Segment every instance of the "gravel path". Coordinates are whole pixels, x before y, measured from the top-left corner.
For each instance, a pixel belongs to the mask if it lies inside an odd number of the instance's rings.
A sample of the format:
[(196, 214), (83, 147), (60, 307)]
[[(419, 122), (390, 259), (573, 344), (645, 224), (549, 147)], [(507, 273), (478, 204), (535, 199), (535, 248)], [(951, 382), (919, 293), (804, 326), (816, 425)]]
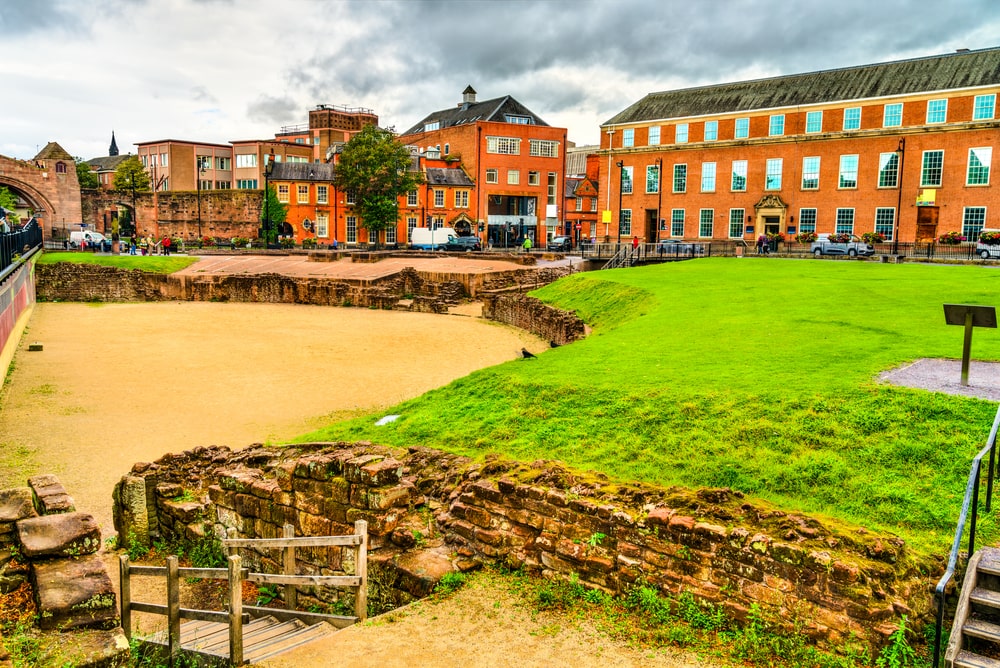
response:
[(970, 361), (968, 386), (961, 386), (961, 360), (937, 359), (920, 359), (910, 364), (882, 373), (879, 378), (891, 384), (990, 400), (1000, 402), (1000, 363)]

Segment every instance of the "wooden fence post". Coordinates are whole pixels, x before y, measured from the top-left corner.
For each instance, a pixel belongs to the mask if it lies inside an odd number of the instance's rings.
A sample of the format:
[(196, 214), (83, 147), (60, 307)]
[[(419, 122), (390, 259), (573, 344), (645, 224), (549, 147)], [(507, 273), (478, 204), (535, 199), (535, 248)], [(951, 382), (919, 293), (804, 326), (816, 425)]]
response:
[(120, 609), (121, 625), (127, 639), (131, 640), (131, 611), (129, 561), (127, 553), (120, 556)]
[(180, 625), (180, 606), (178, 560), (177, 556), (172, 555), (167, 558), (167, 605), (168, 627), (168, 655), (173, 666), (173, 659), (179, 656), (181, 648)]
[(237, 555), (228, 556), (229, 602), (229, 631), (230, 661), (232, 665), (239, 666), (244, 664), (243, 649), (242, 606), (242, 580), (241, 557)]
[[(291, 545), (283, 548), (283, 574), (288, 575), (296, 575), (296, 566), (295, 547)], [(284, 590), (284, 599), (287, 610), (295, 610), (297, 606), (297, 589), (295, 585), (291, 584), (286, 584)], [(286, 523), (283, 527), (283, 537), (287, 539), (295, 537), (295, 533), (294, 526)]]
[(367, 616), (368, 585), (367, 548), (368, 541), (367, 522), (363, 520), (356, 520), (355, 525), (355, 535), (360, 536), (361, 540), (357, 547), (355, 563), (356, 563), (356, 575), (361, 578), (360, 584), (357, 588), (355, 610), (355, 615), (361, 623), (366, 620)]

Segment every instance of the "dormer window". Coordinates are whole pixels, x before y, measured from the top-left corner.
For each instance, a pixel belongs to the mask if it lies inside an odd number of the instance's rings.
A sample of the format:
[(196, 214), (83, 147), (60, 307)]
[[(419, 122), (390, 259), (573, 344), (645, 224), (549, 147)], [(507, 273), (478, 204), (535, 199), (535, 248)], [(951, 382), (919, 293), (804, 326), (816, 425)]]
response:
[(440, 121), (434, 121), (429, 123), (425, 124), (424, 131), (427, 132), (441, 129), (440, 128)]
[(532, 118), (529, 116), (514, 115), (510, 114), (505, 114), (505, 121), (512, 124), (523, 124), (527, 125), (532, 124)]

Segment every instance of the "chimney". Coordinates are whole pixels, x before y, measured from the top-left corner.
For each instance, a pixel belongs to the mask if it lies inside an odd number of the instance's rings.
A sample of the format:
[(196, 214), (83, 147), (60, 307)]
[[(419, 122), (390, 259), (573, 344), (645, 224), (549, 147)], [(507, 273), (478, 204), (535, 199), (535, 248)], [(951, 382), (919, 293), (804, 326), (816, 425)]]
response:
[(467, 109), (470, 104), (476, 104), (476, 91), (469, 85), (463, 92), (463, 100), (461, 105), (460, 105), (463, 109)]

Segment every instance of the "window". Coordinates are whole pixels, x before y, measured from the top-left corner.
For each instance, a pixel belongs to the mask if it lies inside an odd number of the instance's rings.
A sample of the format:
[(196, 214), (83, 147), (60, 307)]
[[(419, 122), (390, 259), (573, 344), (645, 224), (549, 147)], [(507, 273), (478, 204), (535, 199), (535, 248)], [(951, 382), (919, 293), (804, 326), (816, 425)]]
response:
[(418, 193), (416, 190), (412, 190), (407, 193), (407, 207), (414, 207), (418, 206)]
[(836, 223), (835, 232), (839, 234), (853, 234), (854, 230), (854, 208), (838, 208), (836, 214)]
[(921, 181), (921, 186), (927, 187), (940, 186), (942, 182), (943, 162), (943, 150), (934, 150), (932, 151), (925, 151), (922, 158)]
[(745, 192), (747, 188), (747, 160), (733, 160), (732, 165), (731, 190), (737, 192)]
[(633, 190), (633, 167), (629, 166), (625, 166), (620, 169), (621, 177), (621, 194), (632, 194)]
[(324, 185), (317, 185), (317, 204), (328, 204), (328, 186)]
[(771, 116), (769, 122), (769, 136), (780, 136), (784, 134), (784, 126), (785, 118), (783, 114)]
[(965, 207), (963, 211), (963, 228), (962, 235), (971, 241), (977, 241), (980, 233), (984, 229), (986, 214), (986, 207)]
[(704, 137), (705, 141), (716, 141), (718, 138), (718, 121), (706, 121), (704, 127)]
[(540, 184), (540, 179), (538, 171), (528, 171), (528, 185), (536, 186)]
[(519, 138), (509, 137), (487, 136), (487, 152), (497, 154), (520, 155), (520, 144), (521, 140)]
[(286, 156), (286, 162), (291, 163), (306, 163), (310, 162), (309, 158), (304, 156)]
[(554, 172), (549, 172), (547, 178), (547, 196), (548, 194), (547, 204), (552, 205), (557, 205), (557, 174)]
[(357, 216), (346, 216), (346, 243), (357, 243)]
[(880, 154), (879, 163), (879, 169), (878, 188), (898, 188), (898, 178), (899, 156), (896, 152)]
[(427, 132), (436, 130), (440, 129), (440, 121), (433, 121), (424, 125), (424, 131)]
[(596, 197), (590, 199), (591, 204), (590, 209), (591, 212), (595, 212), (597, 211), (598, 201)]
[(819, 188), (820, 161), (820, 157), (803, 157), (802, 180), (802, 189), (807, 190), (815, 190)]
[(446, 156), (450, 154), (450, 144), (446, 143), (444, 146), (444, 155), (446, 155)]
[[(168, 153), (160, 153), (160, 165), (164, 167), (168, 166)], [(228, 170), (230, 169), (231, 162), (231, 158), (218, 158), (217, 160), (220, 162), (225, 161), (226, 166), (224, 167), (220, 165), (218, 168)]]
[(673, 182), (672, 193), (682, 193), (686, 192), (687, 166), (684, 164), (679, 164), (673, 166)]
[(257, 166), (257, 154), (236, 154), (236, 168), (252, 168)]
[(947, 99), (936, 99), (934, 100), (928, 100), (927, 107), (927, 124), (940, 124), (946, 122), (947, 112)]
[(579, 197), (575, 197), (575, 211), (579, 212), (583, 211), (583, 198)]
[(141, 155), (141, 160), (143, 167), (147, 167), (148, 165), (148, 156), (146, 155)]
[(310, 200), (309, 195), (309, 185), (297, 185), (297, 203), (302, 204), (309, 203)]
[(967, 185), (989, 185), (989, 181), (992, 147), (970, 148), (967, 175)]
[(844, 119), (843, 128), (845, 131), (850, 130), (856, 130), (861, 128), (861, 107), (854, 107), (844, 109)]
[(701, 192), (714, 192), (716, 185), (716, 162), (706, 162), (702, 163), (701, 186)]
[(454, 203), (455, 208), (469, 208), (469, 194), (470, 194), (468, 190), (456, 190), (454, 194)]
[(659, 192), (660, 180), (660, 171), (658, 165), (651, 165), (646, 167), (646, 193), (655, 193)]
[(799, 232), (815, 232), (816, 228), (817, 210), (814, 208), (802, 208), (799, 213)]
[(894, 231), (895, 209), (891, 207), (878, 207), (876, 210), (874, 232), (882, 234), (887, 241), (892, 241)]
[[(238, 179), (237, 182), (237, 189), (258, 189), (258, 181), (255, 179)], [(164, 189), (166, 189), (166, 185), (165, 183)]]
[(782, 159), (769, 159), (766, 161), (765, 190), (778, 190), (781, 188), (782, 172)]
[(857, 188), (858, 162), (858, 155), (842, 155), (840, 158), (840, 164), (838, 188)]
[(505, 122), (513, 124), (522, 124), (527, 125), (532, 124), (532, 120), (530, 116), (517, 115), (509, 114), (505, 114)]
[(395, 225), (385, 228), (385, 242), (388, 244), (395, 244), (397, 241), (397, 229)]
[(994, 118), (996, 94), (989, 94), (987, 95), (979, 95), (974, 98), (973, 120), (989, 120)]
[(684, 237), (685, 213), (684, 209), (672, 209), (671, 214), (671, 225), (670, 236), (675, 237)]
[(324, 213), (317, 213), (316, 218), (316, 237), (325, 238), (329, 237), (328, 214)]
[(660, 126), (655, 126), (648, 129), (648, 145), (660, 145)]
[(445, 205), (445, 191), (442, 189), (433, 189), (433, 206), (436, 208), (443, 208)]
[(284, 203), (288, 203), (290, 198), (290, 192), (289, 185), (285, 184), (279, 184), (277, 187), (277, 196), (279, 201)]
[(417, 226), (417, 218), (414, 216), (410, 216), (406, 218), (407, 226), (407, 240), (408, 242), (412, 241), (412, 233), (413, 229)]
[(678, 123), (675, 128), (675, 143), (688, 143), (688, 123)]
[(729, 238), (742, 238), (744, 234), (745, 209), (731, 209), (729, 217)]
[(356, 205), (356, 192), (352, 190), (348, 190), (345, 194), (345, 200), (347, 205)]
[(627, 236), (632, 234), (631, 229), (632, 213), (631, 209), (622, 209), (620, 213), (619, 226), (619, 234), (622, 236)]
[(807, 112), (806, 119), (806, 133), (817, 133), (822, 132), (822, 125), (823, 111), (813, 111), (811, 112)]
[(510, 185), (518, 185), (520, 182), (520, 174), (519, 170), (507, 170), (507, 183)]
[(902, 119), (903, 103), (896, 103), (894, 104), (886, 104), (884, 107), (883, 127), (898, 127), (902, 125)]
[(530, 156), (555, 158), (559, 156), (559, 142), (555, 141), (531, 139), (529, 142), (529, 152)]
[[(206, 171), (212, 168), (212, 157), (207, 155), (200, 155), (196, 157), (196, 163), (198, 171)], [(152, 156), (155, 162), (156, 155)]]
[(712, 238), (714, 231), (714, 209), (701, 209), (699, 217), (699, 237), (706, 238)]
[(201, 190), (211, 190), (213, 182), (210, 180), (200, 180), (198, 183), (198, 188)]
[(498, 169), (494, 168), (488, 168), (486, 171), (486, 183), (498, 184)]
[(627, 129), (623, 129), (622, 142), (623, 147), (634, 147), (634, 129), (629, 128)]
[[(230, 171), (232, 166), (232, 159), (228, 157), (215, 157), (215, 169), (223, 171)], [(161, 164), (166, 165), (166, 154), (161, 154)]]
[(735, 126), (734, 137), (737, 139), (748, 138), (749, 134), (749, 118), (739, 118), (735, 120)]
[(227, 181), (216, 181), (215, 186), (216, 189), (225, 190), (231, 189), (231, 181), (225, 180)]

